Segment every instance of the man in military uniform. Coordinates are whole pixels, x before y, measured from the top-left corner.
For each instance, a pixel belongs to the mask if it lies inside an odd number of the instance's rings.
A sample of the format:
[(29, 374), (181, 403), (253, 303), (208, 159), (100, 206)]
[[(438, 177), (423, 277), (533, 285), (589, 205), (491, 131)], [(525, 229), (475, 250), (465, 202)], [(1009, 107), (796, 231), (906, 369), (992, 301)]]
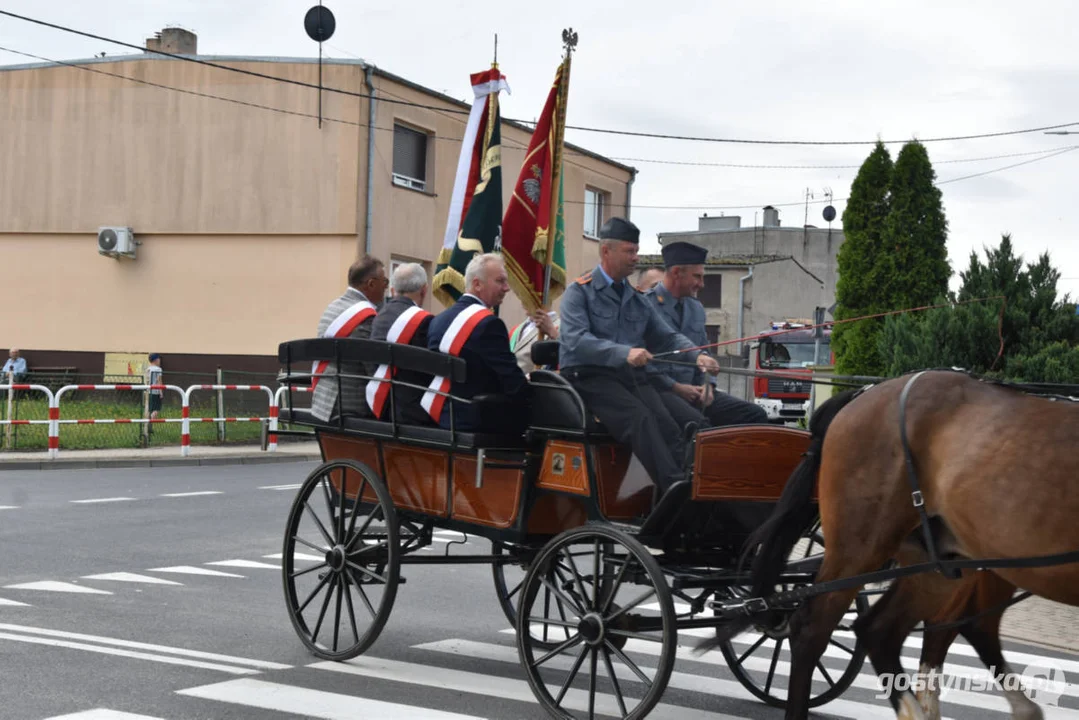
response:
[[(697, 348), (708, 344), (705, 309), (696, 296), (704, 284), (704, 265), (708, 250), (686, 242), (675, 242), (663, 246), (662, 253), (666, 270), (664, 278), (644, 295), (680, 334), (686, 336)], [(664, 363), (661, 359), (649, 365), (650, 376), (665, 403), (670, 405), (676, 396), (701, 411), (710, 426), (762, 423), (767, 423), (767, 414), (762, 407), (717, 391), (700, 367), (692, 366), (677, 356), (682, 364)]]
[[(639, 241), (639, 228), (623, 218), (611, 218), (600, 230), (600, 264), (566, 288), (561, 301), (560, 366), (562, 375), (576, 388), (589, 408), (617, 440), (630, 446), (661, 492), (684, 477), (684, 427), (701, 416), (685, 402), (665, 403), (649, 380), (645, 367), (656, 353), (691, 348), (695, 344), (677, 332), (660, 316), (655, 307), (627, 281), (636, 265)], [(697, 362), (698, 353), (690, 351), (678, 357)], [(715, 360), (705, 356), (704, 364), (715, 366)]]

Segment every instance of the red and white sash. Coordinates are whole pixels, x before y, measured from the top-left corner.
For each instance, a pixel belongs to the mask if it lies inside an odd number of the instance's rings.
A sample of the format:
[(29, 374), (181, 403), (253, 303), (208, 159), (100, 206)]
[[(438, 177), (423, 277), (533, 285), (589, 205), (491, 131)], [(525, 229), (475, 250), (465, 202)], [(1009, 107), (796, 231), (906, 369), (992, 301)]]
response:
[[(393, 343), (406, 344), (410, 343), (416, 331), (426, 318), (432, 314), (417, 306), (408, 307), (394, 322), (389, 330), (386, 340)], [(366, 388), (366, 399), (376, 418), (380, 418), (391, 388), (391, 382), (380, 382), (396, 375), (396, 368), (392, 368), (387, 364), (380, 364), (374, 375), (375, 380), (368, 382)]]
[[(454, 356), (459, 356), (461, 350), (475, 328), (485, 317), (493, 316), (493, 312), (482, 305), (474, 304), (461, 311), (453, 321), (440, 342), (439, 351)], [(422, 406), (436, 422), (440, 421), (441, 414), (447, 395), (437, 393), (449, 393), (451, 386), (451, 379), (440, 376), (435, 376), (421, 400)]]
[[(345, 309), (327, 328), (320, 337), (327, 338), (346, 338), (361, 324), (377, 313), (377, 308), (367, 300), (362, 300)], [(320, 361), (313, 363), (312, 370), (313, 375), (311, 388), (314, 389), (330, 361)]]

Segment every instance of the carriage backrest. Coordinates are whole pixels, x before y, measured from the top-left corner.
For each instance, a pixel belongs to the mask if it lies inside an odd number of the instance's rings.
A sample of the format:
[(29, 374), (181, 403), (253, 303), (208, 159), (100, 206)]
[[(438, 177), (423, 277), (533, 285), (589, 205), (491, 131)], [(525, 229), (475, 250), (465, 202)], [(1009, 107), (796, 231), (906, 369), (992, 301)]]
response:
[(293, 375), (296, 371), (307, 372), (307, 368), (292, 368), (292, 365), (324, 361), (376, 365), (386, 364), (404, 370), (435, 376), (449, 377), (455, 382), (465, 382), (467, 375), (467, 364), (463, 359), (432, 350), (403, 344), (365, 339), (341, 338), (312, 338), (286, 342), (279, 345), (278, 359)]
[(586, 409), (580, 396), (564, 377), (557, 373), (545, 370), (534, 370), (530, 374), (533, 396), (531, 425), (537, 429), (546, 429), (569, 430), (574, 432), (583, 433), (586, 427)]

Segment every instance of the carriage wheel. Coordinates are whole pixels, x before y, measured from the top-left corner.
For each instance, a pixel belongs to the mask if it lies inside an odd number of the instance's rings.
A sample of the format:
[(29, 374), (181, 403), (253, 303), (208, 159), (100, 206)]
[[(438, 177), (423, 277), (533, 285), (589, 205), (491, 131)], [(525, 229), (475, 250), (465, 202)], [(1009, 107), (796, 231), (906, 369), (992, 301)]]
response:
[[(351, 460), (335, 460), (321, 465), (304, 481), (289, 513), (283, 556), (283, 581), (290, 619), (303, 644), (320, 658), (345, 661), (362, 653), (375, 641), (388, 619), (397, 592), (401, 551), (398, 541), (398, 525), (393, 503), (383, 481), (367, 466)], [(364, 497), (364, 502), (353, 502), (356, 497)]]
[[(564, 532), (544, 546), (529, 569), (520, 594), (517, 639), (519, 655), (529, 683), (538, 700), (554, 718), (592, 718), (598, 713), (631, 720), (645, 717), (659, 701), (669, 681), (674, 662), (677, 639), (676, 619), (671, 593), (657, 560), (636, 540), (618, 529), (602, 525), (587, 525)], [(549, 650), (536, 643), (537, 627), (550, 626), (567, 638)], [(542, 598), (550, 593), (553, 605), (546, 609)]]
[[(790, 614), (786, 614), (778, 626), (756, 627), (754, 632), (746, 633), (732, 641), (723, 642), (719, 647), (729, 668), (742, 685), (756, 697), (771, 706), (785, 710), (790, 661), (789, 626)], [(855, 619), (870, 607), (866, 594), (860, 593), (836, 629), (824, 655), (818, 662), (814, 672), (809, 707), (819, 707), (839, 697), (851, 685), (863, 666), (866, 655), (865, 650), (854, 637), (852, 626)], [(815, 526), (792, 550), (791, 559), (801, 559), (811, 557), (823, 551), (823, 538)], [(749, 593), (743, 588), (729, 588), (732, 597), (747, 597)], [(835, 661), (832, 669), (827, 668), (825, 662), (829, 657)], [(792, 589), (792, 585), (781, 585), (782, 590)]]

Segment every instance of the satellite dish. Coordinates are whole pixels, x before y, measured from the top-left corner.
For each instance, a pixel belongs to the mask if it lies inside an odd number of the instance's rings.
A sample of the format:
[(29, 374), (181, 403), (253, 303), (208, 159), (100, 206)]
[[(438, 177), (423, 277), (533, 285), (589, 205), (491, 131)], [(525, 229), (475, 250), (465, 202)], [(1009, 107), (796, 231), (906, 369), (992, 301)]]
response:
[(311, 39), (321, 43), (330, 39), (334, 33), (335, 29), (335, 18), (332, 12), (327, 8), (320, 4), (311, 8), (305, 16), (304, 25), (306, 32)]
[(831, 205), (827, 205), (823, 210), (823, 216), (826, 222), (831, 222), (835, 219), (836, 215), (836, 209)]

